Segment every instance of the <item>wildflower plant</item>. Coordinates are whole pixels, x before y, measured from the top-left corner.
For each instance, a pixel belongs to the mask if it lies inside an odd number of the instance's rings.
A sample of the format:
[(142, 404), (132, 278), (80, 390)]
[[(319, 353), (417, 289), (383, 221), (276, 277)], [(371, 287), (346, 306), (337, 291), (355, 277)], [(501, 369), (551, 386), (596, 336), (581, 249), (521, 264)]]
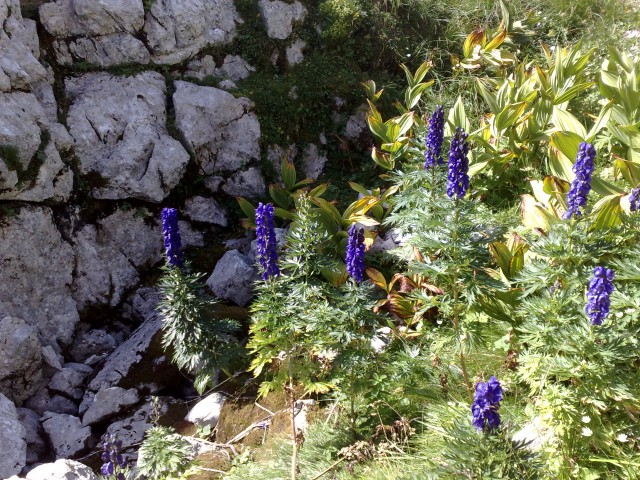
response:
[(268, 204), (259, 203), (255, 216), (257, 244), (257, 259), (262, 271), (261, 277), (263, 281), (281, 274), (277, 264), (278, 259), (277, 250), (277, 244), (274, 225), (274, 209), (272, 205)]
[(216, 318), (215, 310), (216, 300), (204, 292), (203, 285), (203, 275), (191, 272), (190, 264), (183, 260), (176, 209), (164, 209), (162, 215), (164, 240), (167, 251), (165, 264), (159, 286), (161, 299), (157, 308), (163, 322), (163, 347), (171, 350), (173, 360), (178, 367), (194, 374), (196, 390), (202, 392), (207, 386), (211, 386), (219, 369), (226, 367), (242, 349), (234, 335), (239, 326), (236, 321), (225, 318)]
[(616, 273), (611, 269), (599, 266), (594, 269), (592, 280), (590, 280), (587, 295), (588, 302), (586, 308), (586, 312), (590, 319), (592, 325), (601, 325), (604, 319), (609, 315), (610, 305), (610, 296), (614, 290), (613, 279)]
[(503, 391), (500, 383), (494, 375), (486, 382), (478, 382), (475, 392), (474, 401), (471, 408), (473, 417), (473, 425), (480, 431), (492, 431), (498, 428), (500, 424), (500, 416), (498, 412), (503, 396)]
[(123, 457), (122, 450), (122, 441), (117, 439), (116, 435), (110, 435), (102, 444), (102, 452), (101, 459), (103, 463), (100, 471), (104, 479), (115, 480), (124, 480), (129, 471), (128, 466), (128, 460)]
[(365, 269), (364, 254), (365, 256), (364, 229), (362, 228), (358, 228), (356, 224), (353, 224), (348, 231), (348, 239), (346, 253), (346, 270), (350, 277), (354, 279), (358, 283), (362, 282)]
[(441, 151), (444, 138), (444, 110), (443, 106), (439, 105), (433, 113), (430, 119), (428, 133), (425, 140), (424, 165), (424, 169), (434, 168), (438, 165), (444, 164), (441, 155)]
[(581, 208), (587, 206), (587, 197), (591, 188), (591, 178), (594, 170), (595, 164), (594, 164), (596, 153), (594, 146), (583, 141), (579, 146), (573, 170), (575, 177), (571, 184), (570, 189), (567, 195), (567, 209), (563, 215), (563, 219), (570, 219), (572, 216), (581, 216)]

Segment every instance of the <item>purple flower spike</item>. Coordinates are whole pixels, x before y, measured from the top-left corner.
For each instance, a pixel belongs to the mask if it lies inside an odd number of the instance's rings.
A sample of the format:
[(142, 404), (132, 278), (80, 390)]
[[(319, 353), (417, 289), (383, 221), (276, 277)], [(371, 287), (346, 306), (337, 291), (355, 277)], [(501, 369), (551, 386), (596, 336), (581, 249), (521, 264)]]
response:
[(448, 172), (447, 195), (451, 198), (462, 198), (465, 196), (469, 186), (469, 179), (468, 174), (469, 164), (467, 156), (470, 147), (466, 141), (468, 136), (463, 129), (458, 127), (451, 141)]
[(263, 271), (261, 278), (266, 281), (268, 278), (280, 275), (280, 271), (277, 265), (278, 256), (277, 255), (277, 244), (274, 225), (274, 209), (272, 205), (259, 203), (256, 213), (255, 219), (256, 225), (257, 247), (258, 259)]
[(593, 145), (583, 141), (579, 146), (575, 164), (572, 171), (576, 174), (575, 178), (571, 183), (570, 190), (567, 196), (567, 201), (568, 207), (562, 218), (566, 220), (572, 217), (581, 215), (580, 207), (586, 206), (588, 194), (591, 188), (591, 178), (595, 164), (596, 151)]
[(168, 264), (175, 267), (183, 267), (183, 260), (181, 239), (178, 224), (178, 211), (174, 208), (164, 208), (162, 211), (162, 230), (164, 238), (164, 243), (166, 251), (166, 256)]
[(472, 406), (473, 424), (479, 431), (485, 430), (490, 431), (496, 428), (500, 425), (500, 417), (497, 411), (503, 398), (503, 391), (501, 385), (494, 375), (488, 382), (479, 382), (476, 386), (476, 390)]
[(592, 279), (590, 280), (587, 295), (587, 305), (585, 310), (590, 319), (592, 325), (601, 325), (603, 320), (608, 316), (610, 309), (610, 295), (614, 290), (613, 279), (616, 273), (611, 269), (599, 266), (595, 268)]
[(362, 281), (365, 268), (364, 257), (365, 253), (364, 234), (364, 228), (357, 229), (355, 223), (349, 228), (349, 237), (347, 246), (346, 257), (347, 273), (359, 283)]
[(632, 190), (629, 196), (630, 210), (630, 211), (634, 212), (639, 210), (640, 208), (640, 187), (636, 187), (636, 188)]
[(444, 134), (444, 109), (440, 104), (432, 115), (430, 120), (428, 134), (425, 141), (425, 151), (424, 156), (425, 160), (424, 167), (426, 169), (443, 164), (441, 152)]

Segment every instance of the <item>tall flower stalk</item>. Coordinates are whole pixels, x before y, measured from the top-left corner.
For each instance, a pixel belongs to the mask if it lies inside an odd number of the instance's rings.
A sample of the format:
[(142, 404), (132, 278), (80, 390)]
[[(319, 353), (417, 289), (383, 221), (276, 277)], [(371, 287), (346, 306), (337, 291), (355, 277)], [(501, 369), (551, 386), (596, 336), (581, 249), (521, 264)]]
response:
[(174, 208), (164, 208), (161, 215), (162, 221), (162, 231), (164, 239), (164, 244), (166, 252), (166, 259), (169, 266), (174, 267), (184, 267), (181, 238), (178, 223), (178, 211)]
[(255, 216), (256, 228), (258, 261), (263, 271), (261, 276), (262, 280), (266, 280), (271, 277), (280, 276), (280, 271), (277, 265), (278, 256), (277, 253), (277, 244), (274, 225), (274, 209), (272, 205), (259, 203)]
[(615, 288), (613, 284), (613, 279), (615, 275), (614, 270), (599, 266), (594, 269), (593, 276), (589, 283), (587, 295), (587, 301), (586, 312), (590, 319), (592, 325), (601, 325), (603, 320), (608, 316), (610, 308), (610, 296), (613, 292)]
[(121, 452), (122, 446), (122, 441), (117, 439), (113, 434), (102, 444), (103, 450), (101, 458), (104, 463), (101, 467), (101, 474), (106, 478), (116, 480), (125, 480), (126, 469), (128, 461), (124, 459)]
[(454, 136), (451, 141), (449, 156), (447, 191), (449, 198), (455, 198), (459, 199), (465, 196), (469, 186), (469, 178), (468, 174), (469, 164), (467, 156), (469, 150), (469, 146), (467, 141), (468, 135), (463, 128), (457, 127)]
[(640, 187), (633, 188), (629, 196), (630, 211), (633, 212), (638, 211), (640, 208)]
[(364, 228), (356, 228), (356, 224), (353, 224), (348, 231), (349, 235), (346, 253), (346, 257), (347, 273), (359, 284), (362, 280), (365, 269), (364, 256), (365, 252), (364, 235)]
[(488, 382), (480, 382), (476, 385), (476, 389), (472, 406), (473, 424), (479, 431), (491, 431), (497, 428), (500, 424), (500, 418), (498, 411), (501, 402), (503, 398), (503, 391), (500, 383), (495, 376), (492, 376)]
[(424, 160), (425, 158), (424, 168), (427, 169), (443, 164), (441, 153), (444, 135), (444, 108), (439, 104), (430, 119), (428, 133), (425, 142), (425, 147)]
[(571, 184), (569, 193), (567, 195), (567, 209), (563, 215), (563, 219), (567, 220), (574, 216), (581, 216), (580, 208), (586, 206), (588, 194), (591, 188), (591, 178), (594, 170), (596, 153), (595, 147), (591, 144), (582, 141), (579, 147), (573, 170), (575, 177)]

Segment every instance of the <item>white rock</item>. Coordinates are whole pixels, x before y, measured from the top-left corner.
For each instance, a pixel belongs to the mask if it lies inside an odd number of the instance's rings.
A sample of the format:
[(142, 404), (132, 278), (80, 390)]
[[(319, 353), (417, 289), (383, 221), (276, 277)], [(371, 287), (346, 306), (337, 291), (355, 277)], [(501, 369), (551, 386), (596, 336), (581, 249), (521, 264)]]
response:
[(228, 55), (224, 58), (222, 67), (218, 71), (218, 75), (224, 76), (230, 80), (235, 82), (247, 78), (255, 69), (241, 57), (236, 55)]
[(217, 263), (212, 274), (208, 279), (206, 283), (212, 292), (219, 298), (226, 300), (230, 300), (241, 306), (246, 306), (251, 300), (253, 296), (253, 282), (256, 275), (256, 271), (247, 258), (237, 250), (232, 250), (225, 253)]
[(265, 185), (264, 178), (259, 168), (253, 167), (247, 170), (238, 172), (231, 176), (231, 178), (223, 185), (222, 190), (229, 195), (234, 196), (240, 196), (252, 198), (257, 198), (265, 194)]
[(131, 197), (159, 203), (180, 180), (185, 170), (190, 157), (180, 143), (168, 135), (166, 128), (165, 82), (163, 76), (156, 72), (146, 72), (130, 77), (117, 77), (104, 73), (89, 73), (76, 78), (68, 78), (65, 82), (67, 97), (71, 101), (67, 121), (76, 145), (75, 151), (80, 161), (81, 174), (98, 177), (93, 183), (93, 197), (104, 199), (122, 199)]
[(233, 0), (154, 0), (146, 17), (144, 32), (146, 36), (146, 42), (152, 52), (152, 61), (157, 64), (176, 64), (192, 56), (205, 47), (209, 46), (226, 44), (232, 41), (236, 34), (236, 25), (242, 22), (235, 8)]
[(26, 464), (26, 454), (27, 446), (25, 440), (26, 433), (22, 424), (19, 420), (15, 405), (6, 397), (0, 393), (0, 444), (2, 447), (2, 455), (0, 455), (0, 478), (6, 478), (12, 475), (19, 473)]
[(82, 37), (66, 42), (62, 40), (54, 42), (54, 50), (59, 63), (70, 66), (74, 62), (85, 62), (102, 67), (109, 67), (126, 64), (148, 64), (150, 60), (150, 54), (142, 41), (127, 33), (116, 33), (98, 37)]
[(319, 151), (318, 146), (314, 144), (308, 144), (303, 153), (302, 166), (302, 170), (305, 176), (313, 180), (317, 180), (320, 175), (321, 175), (325, 165), (328, 160), (325, 152)]
[(57, 0), (59, 1), (42, 4), (39, 9), (39, 18), (46, 30), (52, 35), (59, 38), (82, 36), (106, 35), (119, 32), (135, 33), (141, 29), (144, 23), (144, 10), (142, 0)]
[(43, 428), (49, 439), (55, 453), (56, 459), (71, 457), (81, 453), (91, 447), (91, 428), (87, 426), (83, 427), (79, 418), (71, 415), (46, 412), (42, 418), (42, 422)]
[(366, 133), (367, 134), (369, 133), (369, 129), (366, 120), (366, 116), (365, 109), (361, 106), (356, 113), (350, 116), (347, 122), (344, 133), (345, 137), (354, 141), (359, 140), (362, 135)]
[(218, 204), (215, 200), (216, 199), (198, 196), (188, 199), (185, 203), (184, 214), (193, 221), (219, 225), (220, 226), (227, 226), (227, 218), (225, 209)]
[(90, 468), (77, 461), (60, 459), (53, 463), (42, 464), (30, 471), (26, 476), (26, 480), (99, 480)]
[(42, 380), (41, 363), (42, 365), (41, 350), (36, 328), (27, 324), (22, 320), (16, 317), (6, 317), (0, 320), (0, 393), (6, 395), (10, 400), (19, 404), (34, 394), (37, 390)]
[(291, 45), (287, 47), (285, 53), (288, 66), (293, 66), (301, 62), (304, 58), (304, 54), (303, 52), (306, 46), (306, 42), (301, 39), (296, 39)]
[(133, 389), (126, 390), (119, 387), (109, 387), (111, 388), (102, 389), (96, 393), (92, 403), (84, 414), (82, 420), (83, 425), (91, 425), (112, 418), (133, 405), (139, 402), (139, 396), (137, 390)]
[(67, 165), (65, 165), (51, 140), (47, 140), (49, 119), (34, 93), (14, 92), (4, 94), (0, 93), (0, 144), (14, 148), (17, 155), (11, 163), (0, 150), (0, 199), (9, 200), (42, 201), (49, 199), (63, 201), (69, 198), (72, 187), (73, 177)]
[(185, 418), (186, 421), (190, 422), (202, 427), (209, 426), (212, 430), (215, 429), (218, 423), (222, 407), (226, 400), (226, 398), (222, 393), (215, 392), (201, 400), (192, 407)]
[(258, 5), (266, 27), (269, 38), (286, 39), (292, 32), (294, 22), (302, 22), (305, 18), (307, 14), (306, 8), (297, 0), (293, 3), (288, 3), (278, 0), (273, 1), (269, 0), (259, 0)]
[(234, 171), (243, 168), (250, 161), (260, 159), (259, 141), (260, 137), (260, 126), (256, 114), (251, 111), (253, 105), (248, 98), (236, 98), (226, 91), (211, 87), (204, 87), (181, 81), (175, 81), (176, 90), (173, 96), (177, 127), (197, 160), (203, 173), (209, 176), (215, 172)]
[(21, 318), (38, 329), (40, 341), (45, 345), (50, 345), (57, 349), (61, 345), (69, 344), (79, 317), (69, 286), (72, 282), (73, 262), (73, 249), (62, 238), (53, 221), (51, 210), (45, 207), (30, 207), (23, 207), (15, 217), (7, 218), (0, 228), (0, 256), (2, 260), (4, 281), (0, 286), (0, 300), (11, 315)]

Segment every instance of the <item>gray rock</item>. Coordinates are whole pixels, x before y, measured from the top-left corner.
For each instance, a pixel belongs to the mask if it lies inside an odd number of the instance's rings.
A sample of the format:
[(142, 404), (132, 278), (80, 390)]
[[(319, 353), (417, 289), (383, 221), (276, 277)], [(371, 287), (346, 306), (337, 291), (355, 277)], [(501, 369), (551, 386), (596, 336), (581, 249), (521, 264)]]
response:
[(302, 170), (305, 176), (315, 181), (321, 175), (325, 165), (328, 160), (325, 152), (319, 151), (318, 146), (314, 144), (308, 144), (303, 153), (302, 166)]
[(43, 201), (49, 199), (64, 201), (69, 198), (72, 187), (73, 176), (69, 168), (62, 160), (48, 132), (50, 120), (35, 94), (23, 92), (0, 93), (0, 144), (13, 148), (13, 152), (8, 151), (0, 152), (0, 200)]
[(175, 81), (176, 90), (173, 96), (177, 127), (197, 160), (203, 173), (209, 175), (217, 172), (234, 171), (244, 168), (247, 163), (260, 158), (259, 140), (260, 136), (260, 127), (256, 114), (251, 111), (253, 105), (247, 97), (236, 98), (226, 91), (211, 87), (200, 86), (181, 81)]
[(286, 39), (292, 32), (294, 22), (301, 23), (305, 18), (307, 14), (306, 8), (298, 1), (291, 3), (278, 0), (273, 1), (269, 0), (259, 0), (258, 5), (266, 27), (269, 38)]
[(167, 357), (161, 344), (162, 332), (162, 322), (159, 316), (155, 315), (146, 319), (144, 323), (106, 359), (101, 369), (89, 383), (85, 398), (91, 394), (110, 387), (117, 386), (125, 389), (134, 388), (150, 394), (155, 393), (161, 388), (175, 382), (181, 377), (178, 370)]
[(41, 363), (42, 365), (41, 349), (36, 328), (15, 317), (6, 317), (0, 320), (0, 393), (4, 394), (12, 401), (20, 404), (35, 393), (40, 385), (42, 380)]
[(0, 6), (0, 92), (14, 90), (31, 91), (33, 84), (47, 78), (48, 73), (38, 60), (39, 54), (39, 43), (37, 35), (35, 21), (21, 18), (19, 0), (4, 0)]
[(99, 1), (83, 0), (57, 0), (59, 1), (42, 4), (39, 9), (39, 18), (46, 30), (52, 35), (59, 38), (64, 38), (80, 36), (87, 36), (106, 35), (119, 32), (135, 33), (141, 29), (144, 23), (144, 10), (142, 0), (103, 0)]
[(265, 194), (265, 185), (264, 178), (259, 168), (253, 167), (247, 170), (238, 172), (231, 176), (231, 178), (223, 185), (222, 190), (229, 195), (234, 196), (240, 196), (252, 198), (257, 198)]
[(26, 433), (24, 427), (20, 421), (14, 404), (6, 397), (0, 393), (0, 445), (2, 445), (2, 455), (0, 455), (0, 478), (6, 478), (12, 475), (19, 473), (26, 464), (26, 452), (27, 446), (25, 440)]
[(157, 288), (149, 287), (142, 287), (137, 290), (125, 304), (123, 307), (123, 317), (130, 319), (143, 320), (155, 315), (160, 298), (159, 292)]
[(61, 395), (50, 392), (47, 386), (43, 385), (38, 390), (35, 395), (28, 399), (25, 403), (25, 407), (26, 407), (40, 415), (42, 415), (46, 412), (52, 412), (62, 414), (76, 415), (78, 412), (78, 407), (76, 403), (68, 398)]
[(84, 414), (82, 420), (83, 425), (91, 425), (114, 417), (121, 413), (128, 408), (138, 403), (140, 399), (136, 389), (130, 389), (126, 390), (119, 387), (110, 387), (97, 392), (91, 404)]
[(215, 200), (216, 199), (197, 196), (189, 199), (185, 202), (184, 215), (194, 221), (218, 225), (221, 226), (227, 226), (227, 217), (225, 209), (218, 204)]
[(53, 463), (42, 464), (30, 471), (26, 476), (26, 480), (99, 480), (90, 468), (77, 461), (60, 459)]
[[(151, 420), (154, 414), (151, 399), (146, 397), (145, 403), (130, 416), (120, 421), (112, 422), (103, 436), (101, 440), (106, 440), (111, 435), (116, 435), (118, 439), (122, 441), (123, 449), (133, 447), (137, 450), (138, 446), (144, 438), (145, 432), (154, 425)], [(173, 402), (173, 399), (166, 397), (159, 397), (158, 408), (159, 415), (165, 415), (168, 410), (169, 404)]]
[(147, 13), (144, 28), (147, 44), (151, 51), (153, 62), (157, 64), (176, 64), (192, 56), (207, 46), (227, 44), (232, 41), (236, 33), (236, 25), (242, 22), (235, 8), (233, 0), (156, 0), (151, 3), (151, 8)]
[(58, 63), (68, 66), (72, 66), (73, 62), (85, 62), (102, 67), (110, 67), (127, 64), (148, 64), (150, 60), (150, 55), (143, 42), (128, 33), (116, 33), (98, 37), (82, 37), (66, 42), (62, 40), (54, 42), (54, 49)]
[(180, 220), (178, 223), (182, 241), (183, 247), (203, 247), (205, 244), (204, 235), (199, 231), (193, 228), (189, 222)]
[(71, 415), (46, 412), (42, 418), (42, 422), (43, 428), (47, 435), (55, 453), (56, 459), (67, 458), (77, 455), (87, 450), (92, 447), (91, 436), (91, 428), (88, 426), (83, 426), (79, 418)]
[(92, 373), (93, 369), (86, 365), (78, 363), (67, 363), (63, 369), (55, 374), (49, 383), (49, 387), (50, 391), (58, 393), (75, 400), (80, 400), (84, 394), (83, 386), (85, 379)]
[(6, 219), (0, 227), (0, 257), (3, 267), (3, 276), (5, 280), (0, 287), (0, 300), (11, 315), (23, 319), (37, 329), (41, 343), (53, 346), (55, 350), (61, 345), (69, 344), (79, 317), (69, 286), (72, 282), (73, 262), (73, 249), (62, 238), (53, 221), (51, 209), (44, 207), (22, 207), (16, 216)]
[(188, 69), (184, 77), (194, 77), (202, 80), (206, 77), (217, 77), (230, 80), (234, 82), (247, 78), (255, 69), (240, 56), (232, 55), (228, 55), (224, 58), (222, 66), (218, 68), (212, 56), (206, 55), (200, 59), (192, 60), (188, 65)]
[(25, 430), (25, 439), (27, 447), (26, 454), (26, 464), (32, 464), (37, 463), (42, 456), (46, 455), (48, 448), (44, 435), (44, 431), (40, 422), (40, 415), (29, 409), (23, 408), (17, 408), (18, 418)]
[(62, 369), (62, 365), (64, 362), (64, 358), (58, 353), (52, 347), (47, 345), (41, 348), (41, 354), (43, 362), (43, 375), (47, 378), (49, 378), (58, 371)]
[(111, 353), (117, 346), (115, 338), (104, 330), (100, 329), (93, 329), (76, 336), (69, 352), (72, 359), (76, 362), (83, 362), (91, 356)]
[(350, 116), (345, 127), (344, 136), (353, 141), (358, 141), (364, 134), (369, 135), (369, 129), (366, 120), (366, 106), (362, 106), (358, 108), (357, 112)]
[(68, 114), (67, 121), (76, 145), (75, 151), (80, 161), (80, 172), (91, 180), (93, 188), (92, 193), (95, 198), (106, 199), (136, 198), (159, 203), (180, 180), (185, 170), (190, 157), (180, 143), (168, 135), (166, 128), (165, 82), (163, 76), (156, 72), (145, 72), (131, 77), (117, 77), (104, 73), (89, 73), (76, 78), (68, 78), (65, 82), (67, 96), (71, 103)]
[(246, 306), (251, 300), (253, 296), (253, 282), (256, 276), (256, 269), (253, 267), (248, 258), (237, 250), (232, 250), (225, 253), (217, 263), (212, 274), (208, 279), (206, 283), (210, 290), (219, 298), (226, 300), (230, 300), (241, 306)]
[(287, 47), (285, 53), (288, 66), (293, 66), (301, 62), (304, 58), (303, 52), (306, 46), (306, 42), (301, 39), (296, 39), (291, 45)]

